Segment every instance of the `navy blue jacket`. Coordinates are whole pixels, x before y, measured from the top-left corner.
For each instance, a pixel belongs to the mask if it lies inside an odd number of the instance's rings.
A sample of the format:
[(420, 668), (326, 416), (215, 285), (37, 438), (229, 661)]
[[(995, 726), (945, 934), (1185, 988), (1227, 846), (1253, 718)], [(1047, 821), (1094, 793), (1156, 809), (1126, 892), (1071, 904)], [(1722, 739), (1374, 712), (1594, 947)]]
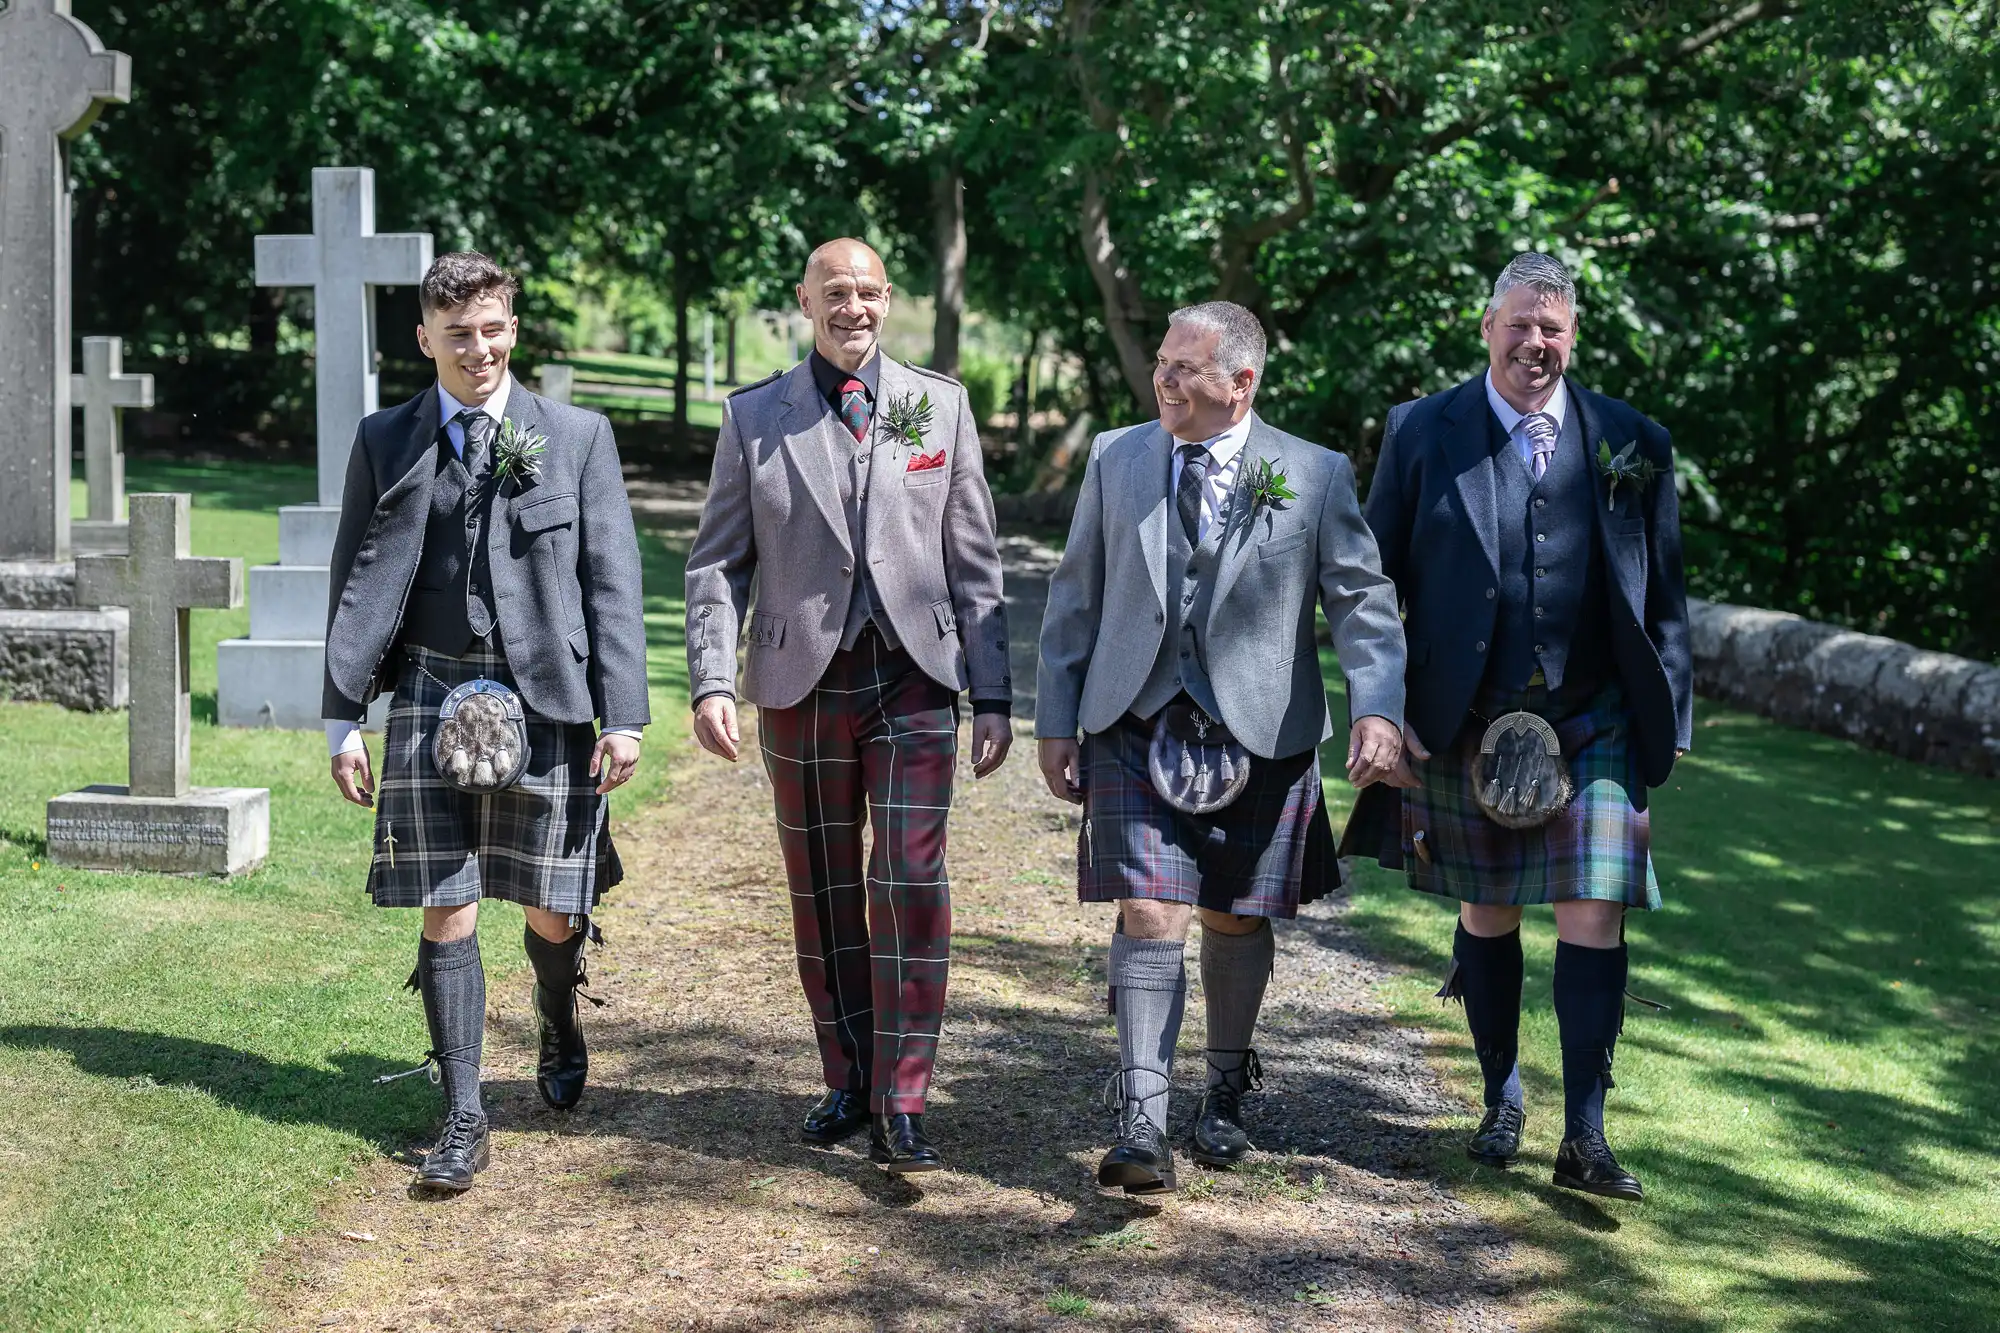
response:
[[(1482, 374), (1456, 387), (1392, 409), (1364, 513), (1379, 545), (1384, 572), (1393, 580), (1404, 608), (1408, 652), (1406, 717), (1427, 750), (1441, 755), (1458, 735), (1484, 677), (1496, 619), (1499, 549), (1488, 405)], [(1571, 380), (1567, 389), (1579, 415), (1594, 477), (1599, 441), (1608, 441), (1614, 453), (1636, 439), (1639, 453), (1657, 467), (1657, 479), (1643, 492), (1621, 485), (1608, 506), (1602, 479), (1596, 511), (1607, 569), (1613, 655), (1630, 713), (1641, 777), (1649, 788), (1665, 784), (1679, 750), (1691, 746), (1692, 682), (1681, 537), (1668, 431), (1627, 404), (1580, 388)]]

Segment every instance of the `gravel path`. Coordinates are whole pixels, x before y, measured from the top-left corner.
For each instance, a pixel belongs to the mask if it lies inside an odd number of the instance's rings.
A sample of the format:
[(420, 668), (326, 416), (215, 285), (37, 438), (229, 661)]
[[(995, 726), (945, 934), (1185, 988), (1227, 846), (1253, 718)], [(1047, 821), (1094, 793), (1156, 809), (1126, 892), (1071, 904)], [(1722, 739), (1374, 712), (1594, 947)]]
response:
[[(1504, 1237), (1445, 1192), (1427, 1171), (1434, 1122), (1465, 1109), (1448, 1103), (1414, 1030), (1394, 1024), (1372, 991), (1386, 972), (1357, 949), (1336, 897), (1279, 930), (1280, 957), (1258, 1040), (1268, 1081), (1246, 1105), (1260, 1153), (1234, 1172), (1208, 1173), (1183, 1160), (1181, 1196), (1159, 1205), (1098, 1193), (1090, 1177), (1111, 1120), (1095, 1099), (1117, 1060), (1102, 995), (1110, 913), (1073, 902), (1075, 820), (1040, 788), (1025, 724), (1008, 766), (983, 784), (963, 777), (951, 832), (956, 934), (951, 1000), (929, 1128), (952, 1169), (913, 1184), (884, 1178), (855, 1147), (807, 1149), (794, 1132), (818, 1085), (804, 1002), (797, 989), (768, 793), (754, 755), (738, 767), (686, 753), (671, 798), (619, 832), (630, 876), (601, 918), (610, 943), (591, 968), (609, 1007), (590, 1013), (594, 1083), (581, 1108), (559, 1118), (535, 1098), (527, 974), (499, 975), (506, 950), (490, 949), (489, 1100), (496, 1128), (494, 1167), (454, 1203), (415, 1205), (402, 1196), (408, 1168), (380, 1162), (311, 1236), (286, 1246), (265, 1271), (274, 1326), (292, 1328), (589, 1330), (636, 1329), (1511, 1329), (1526, 1266)], [(1008, 540), (1017, 681), (1032, 681), (1033, 623), (1052, 552)], [(1201, 1073), (1201, 1002), (1197, 989), (1183, 1039), (1173, 1128), (1183, 1140)], [(688, 496), (660, 496), (648, 512), (667, 526), (685, 517)]]

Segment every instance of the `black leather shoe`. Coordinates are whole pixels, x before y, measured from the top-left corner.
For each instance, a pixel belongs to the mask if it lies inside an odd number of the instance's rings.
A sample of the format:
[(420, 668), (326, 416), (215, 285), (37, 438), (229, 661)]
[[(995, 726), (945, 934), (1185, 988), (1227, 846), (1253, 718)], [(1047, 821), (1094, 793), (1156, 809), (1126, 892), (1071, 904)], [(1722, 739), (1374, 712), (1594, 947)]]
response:
[(538, 982), (533, 991), (534, 1006), (539, 1017), (540, 1055), (537, 1070), (537, 1087), (546, 1104), (557, 1111), (574, 1108), (584, 1092), (588, 1067), (588, 1055), (580, 1020), (575, 988), (550, 993)]
[(872, 1117), (870, 1132), (870, 1158), (893, 1174), (912, 1174), (942, 1169), (941, 1155), (925, 1140), (922, 1129), (922, 1115), (917, 1113), (883, 1113)]
[(434, 1146), (426, 1156), (413, 1184), (413, 1191), (420, 1194), (457, 1195), (473, 1187), (475, 1173), (486, 1168), (490, 1160), (488, 1120), (483, 1114), (456, 1110), (447, 1116)]
[(1637, 1202), (1643, 1200), (1643, 1189), (1638, 1179), (1620, 1166), (1601, 1133), (1590, 1132), (1578, 1137), (1564, 1140), (1559, 1149), (1554, 1168), (1553, 1182), (1556, 1186), (1600, 1196)]
[(1161, 1130), (1139, 1111), (1137, 1101), (1127, 1103), (1121, 1112), (1117, 1140), (1100, 1161), (1097, 1177), (1099, 1186), (1123, 1188), (1128, 1195), (1150, 1195), (1172, 1193), (1178, 1188), (1172, 1153)]
[(838, 1089), (827, 1090), (808, 1112), (801, 1129), (801, 1136), (807, 1143), (832, 1144), (845, 1139), (869, 1123), (869, 1092)]
[(1525, 1121), (1525, 1110), (1521, 1107), (1505, 1101), (1487, 1109), (1478, 1127), (1466, 1144), (1467, 1155), (1476, 1162), (1502, 1168), (1510, 1166), (1517, 1160)]
[(1242, 1062), (1234, 1069), (1220, 1070), (1221, 1082), (1206, 1089), (1197, 1114), (1193, 1136), (1192, 1156), (1203, 1165), (1224, 1167), (1233, 1165), (1249, 1153), (1253, 1146), (1243, 1125), (1240, 1105), (1242, 1095), (1261, 1086), (1261, 1066), (1254, 1048), (1240, 1052), (1227, 1052), (1242, 1055)]

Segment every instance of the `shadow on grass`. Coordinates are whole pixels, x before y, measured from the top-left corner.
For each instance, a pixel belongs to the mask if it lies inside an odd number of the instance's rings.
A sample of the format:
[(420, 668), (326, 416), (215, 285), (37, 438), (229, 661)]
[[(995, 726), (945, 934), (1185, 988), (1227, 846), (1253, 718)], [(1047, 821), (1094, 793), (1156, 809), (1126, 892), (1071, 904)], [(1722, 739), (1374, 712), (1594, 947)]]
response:
[(0, 1027), (0, 1045), (21, 1049), (65, 1053), (81, 1071), (101, 1078), (146, 1081), (155, 1085), (200, 1091), (244, 1112), (275, 1123), (316, 1124), (361, 1138), (390, 1153), (401, 1147), (415, 1127), (427, 1124), (435, 1115), (435, 1096), (421, 1077), (379, 1087), (372, 1079), (407, 1067), (373, 1055), (340, 1050), (329, 1057), (330, 1069), (279, 1061), (215, 1043), (161, 1033), (94, 1026), (21, 1025)]
[(40, 833), (28, 830), (0, 826), (0, 842), (6, 842), (20, 848), (30, 856), (36, 858), (46, 857), (48, 848), (46, 837)]

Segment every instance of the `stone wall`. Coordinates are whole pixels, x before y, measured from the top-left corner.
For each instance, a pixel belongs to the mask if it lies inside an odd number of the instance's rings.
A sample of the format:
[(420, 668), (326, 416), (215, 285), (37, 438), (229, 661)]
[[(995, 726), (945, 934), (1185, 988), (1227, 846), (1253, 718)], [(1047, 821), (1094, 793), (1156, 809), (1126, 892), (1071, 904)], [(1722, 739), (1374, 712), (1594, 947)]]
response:
[(1690, 599), (1690, 632), (1697, 692), (1791, 724), (1842, 737), (1913, 760), (1990, 776), (2000, 775), (2000, 667), (1922, 649), (1894, 640), (1808, 620), (1792, 614)]

